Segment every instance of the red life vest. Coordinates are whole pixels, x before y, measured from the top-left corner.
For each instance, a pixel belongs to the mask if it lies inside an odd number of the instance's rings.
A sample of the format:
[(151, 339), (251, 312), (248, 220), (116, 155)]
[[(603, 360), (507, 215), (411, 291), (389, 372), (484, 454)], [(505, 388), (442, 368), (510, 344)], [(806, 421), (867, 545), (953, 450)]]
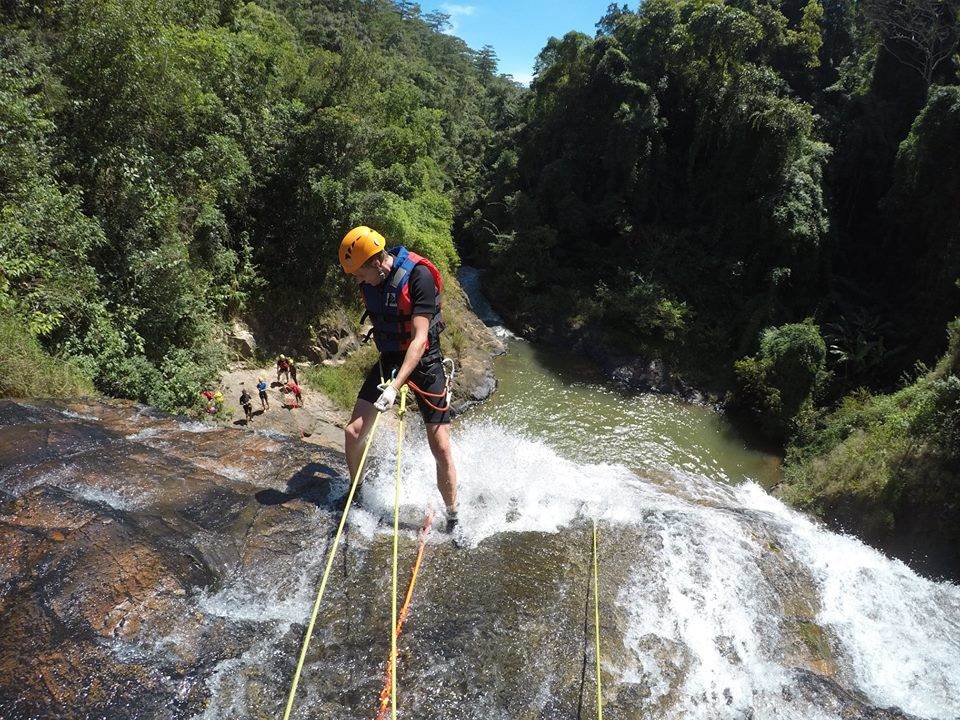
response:
[(378, 286), (362, 284), (363, 298), (367, 313), (373, 324), (373, 334), (378, 350), (382, 353), (405, 351), (409, 346), (413, 336), (412, 320), (413, 316), (409, 282), (412, 271), (418, 265), (426, 266), (433, 277), (437, 292), (437, 306), (430, 320), (427, 347), (423, 357), (439, 355), (439, 335), (445, 327), (440, 308), (440, 295), (442, 291), (442, 281), (439, 271), (431, 261), (401, 246), (388, 251), (394, 258), (394, 264), (388, 277)]

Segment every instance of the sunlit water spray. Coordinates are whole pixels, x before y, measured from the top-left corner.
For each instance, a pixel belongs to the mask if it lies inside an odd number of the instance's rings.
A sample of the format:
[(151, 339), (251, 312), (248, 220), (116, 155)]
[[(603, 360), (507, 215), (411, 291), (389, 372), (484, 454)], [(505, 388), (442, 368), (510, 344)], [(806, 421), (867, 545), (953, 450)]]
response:
[[(789, 615), (790, 589), (772, 581), (763, 568), (772, 562), (797, 564), (815, 606), (814, 620), (828, 635), (839, 681), (881, 707), (894, 706), (921, 717), (951, 719), (960, 715), (960, 587), (921, 579), (898, 561), (891, 560), (853, 538), (832, 533), (774, 499), (753, 481), (730, 486), (686, 470), (675, 470), (666, 482), (649, 480), (618, 463), (577, 462), (547, 445), (487, 420), (467, 419), (456, 430), (455, 450), (461, 477), (460, 510), (465, 542), (474, 546), (497, 534), (514, 531), (556, 532), (585, 517), (596, 516), (604, 527), (641, 529), (658, 540), (655, 553), (646, 548), (632, 571), (633, 583), (619, 590), (619, 600), (630, 618), (626, 641), (636, 662), (609, 669), (625, 681), (642, 677), (652, 686), (651, 707), (661, 693), (669, 708), (663, 717), (708, 718), (762, 717), (771, 718), (830, 718), (841, 716), (793, 687), (797, 684), (784, 627)], [(409, 516), (429, 504), (440, 505), (428, 449), (415, 428), (403, 472), (402, 502)], [(388, 519), (392, 504), (392, 469), (383, 465), (364, 491), (367, 530), (375, 529), (376, 515)], [(684, 669), (678, 688), (663, 680), (664, 656), (650, 651), (666, 647), (670, 665)], [(393, 447), (393, 438), (386, 434), (383, 447)]]

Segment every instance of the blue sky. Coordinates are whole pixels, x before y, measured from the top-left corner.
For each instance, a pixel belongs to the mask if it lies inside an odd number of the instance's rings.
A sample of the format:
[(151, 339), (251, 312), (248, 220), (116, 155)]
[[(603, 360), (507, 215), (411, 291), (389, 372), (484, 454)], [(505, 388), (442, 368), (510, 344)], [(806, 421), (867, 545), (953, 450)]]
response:
[[(450, 1), (420, 0), (423, 13), (439, 10), (451, 15), (452, 28), (446, 32), (459, 36), (472, 48), (479, 49), (486, 44), (492, 45), (499, 57), (499, 72), (512, 74), (516, 80), (527, 84), (531, 78), (534, 60), (550, 36), (560, 37), (570, 30), (578, 30), (592, 36), (595, 32), (595, 24), (604, 14), (611, 0), (458, 0)], [(629, 2), (630, 8), (636, 8), (636, 2)]]

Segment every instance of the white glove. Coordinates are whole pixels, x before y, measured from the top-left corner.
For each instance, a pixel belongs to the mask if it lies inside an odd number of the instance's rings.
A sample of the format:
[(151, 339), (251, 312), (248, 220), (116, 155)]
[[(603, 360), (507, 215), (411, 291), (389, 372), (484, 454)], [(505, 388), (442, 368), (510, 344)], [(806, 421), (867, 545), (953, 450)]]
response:
[(384, 390), (378, 400), (374, 403), (374, 407), (380, 412), (384, 412), (390, 409), (395, 403), (397, 392), (396, 388), (392, 385), (388, 385)]

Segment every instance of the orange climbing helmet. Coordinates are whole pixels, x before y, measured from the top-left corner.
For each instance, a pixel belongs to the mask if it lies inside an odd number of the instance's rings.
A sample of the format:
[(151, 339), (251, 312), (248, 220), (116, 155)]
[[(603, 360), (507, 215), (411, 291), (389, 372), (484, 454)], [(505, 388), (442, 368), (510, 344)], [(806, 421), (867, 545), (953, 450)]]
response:
[(339, 261), (345, 272), (350, 273), (356, 272), (367, 260), (385, 249), (386, 245), (384, 237), (376, 231), (366, 226), (358, 226), (351, 230), (344, 236), (339, 249)]

